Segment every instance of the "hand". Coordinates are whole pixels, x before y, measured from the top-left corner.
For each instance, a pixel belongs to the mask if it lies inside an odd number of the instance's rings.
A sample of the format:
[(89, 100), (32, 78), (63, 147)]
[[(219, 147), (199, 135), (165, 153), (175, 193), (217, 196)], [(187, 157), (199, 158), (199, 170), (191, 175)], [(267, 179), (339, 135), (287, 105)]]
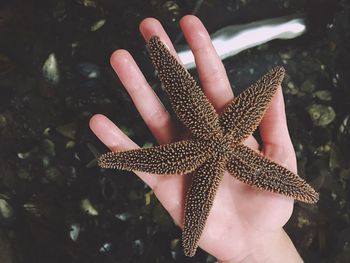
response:
[[(297, 262), (301, 260), (290, 240), (281, 227), (290, 219), (293, 208), (293, 199), (277, 194), (256, 189), (241, 182), (226, 173), (220, 185), (212, 208), (199, 243), (201, 248), (224, 262), (265, 262)], [(116, 50), (111, 57), (111, 65), (124, 85), (145, 122), (159, 143), (164, 144), (172, 142), (178, 138), (172, 119), (146, 80), (130, 54), (124, 50)], [(219, 113), (233, 98), (233, 93), (223, 65), (212, 45), (209, 35), (199, 19), (193, 16), (185, 16), (180, 22), (183, 33), (195, 57), (201, 85), (207, 97)], [(280, 87), (269, 107), (259, 127), (263, 145), (260, 147), (254, 137), (249, 137), (244, 143), (255, 150), (261, 149), (262, 154), (294, 172), (297, 172), (295, 153), (289, 135), (286, 120), (282, 91)], [(189, 176), (160, 176), (143, 173), (136, 173), (141, 179), (151, 187), (159, 200), (178, 225), (182, 225), (183, 212)], [(127, 150), (138, 148), (122, 131), (103, 115), (94, 115), (90, 121), (90, 127), (99, 139), (113, 151)], [(140, 24), (140, 30), (146, 42), (153, 35), (159, 36), (167, 45), (174, 55), (177, 55), (171, 42), (161, 25), (156, 19), (148, 18)]]

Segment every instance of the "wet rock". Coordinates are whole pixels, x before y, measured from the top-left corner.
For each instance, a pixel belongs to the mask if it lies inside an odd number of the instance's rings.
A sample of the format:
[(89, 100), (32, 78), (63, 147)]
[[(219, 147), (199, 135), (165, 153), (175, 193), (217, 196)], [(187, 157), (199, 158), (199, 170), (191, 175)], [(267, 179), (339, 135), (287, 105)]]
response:
[(138, 192), (134, 190), (131, 190), (128, 195), (128, 199), (131, 201), (135, 201), (140, 199), (140, 196)]
[(76, 144), (75, 141), (70, 140), (70, 141), (67, 142), (65, 146), (66, 149), (70, 149), (74, 148)]
[(23, 206), (24, 210), (30, 214), (31, 215), (35, 217), (40, 217), (41, 215), (40, 209), (39, 208), (37, 204), (31, 203), (27, 203), (23, 204)]
[[(10, 58), (5, 55), (0, 53), (0, 76), (5, 74), (11, 71), (15, 68), (15, 64)], [(0, 20), (1, 22), (1, 18), (0, 16)]]
[(167, 1), (163, 4), (163, 8), (168, 11), (174, 16), (176, 16), (180, 14), (180, 8), (178, 4), (177, 5), (176, 1)]
[(41, 147), (43, 152), (51, 157), (54, 157), (56, 154), (55, 146), (54, 142), (48, 139), (44, 139), (41, 144)]
[(43, 135), (48, 136), (50, 135), (51, 130), (52, 129), (48, 127), (43, 130)]
[(329, 142), (328, 143), (321, 145), (320, 146), (316, 148), (316, 152), (314, 153), (328, 153), (330, 152), (332, 147), (332, 143), (330, 142)]
[(150, 204), (151, 202), (152, 197), (154, 194), (154, 193), (152, 190), (146, 193), (145, 194), (145, 204), (146, 206)]
[(341, 180), (346, 181), (346, 180), (350, 180), (350, 168), (346, 169), (342, 169), (340, 173), (340, 176), (339, 176)]
[(70, 238), (74, 241), (77, 241), (78, 238), (80, 233), (80, 224), (76, 223), (72, 224), (71, 223), (69, 234)]
[(130, 217), (131, 216), (130, 213), (126, 212), (124, 213), (120, 213), (115, 215), (116, 218), (122, 221), (127, 221)]
[(77, 174), (76, 167), (72, 166), (69, 166), (64, 168), (64, 176), (65, 174), (66, 185), (70, 186), (71, 185), (75, 182), (76, 182), (77, 178)]
[(46, 60), (43, 65), (42, 70), (43, 77), (50, 83), (55, 85), (59, 83), (60, 80), (60, 76), (59, 72), (57, 59), (55, 53), (51, 53)]
[(42, 163), (44, 168), (48, 168), (50, 166), (51, 162), (51, 158), (50, 158), (47, 156), (42, 156), (41, 160), (42, 158)]
[(30, 181), (31, 179), (32, 181), (32, 176), (30, 174), (26, 169), (20, 168), (17, 173), (17, 176), (21, 179)]
[[(77, 65), (77, 69), (80, 74), (85, 77), (89, 79), (95, 79), (99, 78), (101, 74), (100, 67), (97, 65), (92, 63), (86, 62), (85, 62)], [(93, 83), (93, 87), (95, 84), (96, 83)]]
[(115, 184), (113, 180), (112, 180), (108, 177), (103, 177), (101, 181), (101, 188), (102, 194), (106, 200), (115, 200), (115, 199), (117, 195), (117, 189)]
[(9, 239), (5, 233), (1, 228), (0, 231), (0, 262), (3, 263), (13, 263), (15, 262), (13, 256), (13, 248), (11, 244)]
[(286, 92), (289, 94), (296, 95), (300, 92), (299, 91), (293, 82), (289, 81), (287, 84), (287, 88)]
[(7, 120), (5, 116), (6, 115), (0, 114), (0, 130), (6, 127), (7, 125)]
[(153, 216), (153, 222), (164, 227), (168, 227), (171, 223), (172, 225), (172, 219), (171, 221), (170, 217), (166, 211), (162, 206), (162, 205), (158, 203), (154, 208), (152, 212)]
[(332, 96), (330, 92), (326, 90), (320, 90), (315, 92), (314, 91), (314, 96), (318, 98), (319, 100), (326, 101), (330, 101), (332, 100)]
[(56, 130), (58, 133), (68, 138), (68, 139), (75, 140), (77, 131), (77, 124), (74, 122), (66, 124), (57, 127)]
[(53, 15), (55, 19), (59, 22), (60, 22), (64, 21), (67, 17), (67, 10), (66, 6), (64, 2), (59, 1), (56, 5), (53, 11)]
[(217, 263), (218, 262), (217, 259), (210, 255), (208, 255), (205, 262), (208, 263)]
[(23, 160), (29, 158), (31, 156), (31, 152), (20, 152), (18, 153), (17, 154), (18, 158)]
[(0, 223), (1, 225), (11, 223), (14, 218), (14, 210), (9, 201), (8, 197), (3, 194), (0, 193)]
[(180, 240), (178, 239), (173, 239), (172, 241), (171, 239), (170, 247), (173, 251), (174, 250), (178, 248)]
[(95, 207), (92, 204), (90, 200), (86, 198), (81, 201), (81, 209), (88, 214), (92, 216), (97, 216), (99, 214)]
[(130, 128), (125, 126), (121, 126), (120, 128), (123, 132), (124, 133), (129, 137), (131, 137), (135, 136), (135, 132)]
[(303, 228), (304, 226), (308, 226), (310, 225), (310, 221), (309, 218), (308, 218), (303, 215), (299, 215), (298, 218), (298, 226), (299, 228)]
[(54, 183), (59, 185), (63, 185), (65, 181), (65, 178), (63, 174), (55, 167), (50, 167), (45, 170), (45, 177), (48, 181), (49, 182)]
[(154, 143), (150, 142), (145, 142), (142, 147), (143, 148), (149, 148), (154, 146)]
[(91, 31), (93, 32), (98, 30), (103, 27), (106, 22), (106, 20), (104, 19), (100, 19), (102, 20), (99, 20), (94, 24), (91, 26)]
[(101, 246), (99, 251), (105, 253), (110, 252), (112, 249), (112, 244), (110, 243), (105, 243)]
[(132, 246), (133, 252), (137, 255), (142, 255), (144, 252), (144, 245), (142, 241), (138, 239), (139, 240), (135, 240), (132, 242)]
[(312, 93), (315, 89), (315, 81), (310, 79), (306, 80), (301, 84), (301, 88), (300, 86), (301, 91), (308, 93)]
[(332, 107), (319, 104), (314, 104), (307, 108), (310, 117), (315, 125), (318, 126), (324, 127), (332, 123), (336, 116), (336, 114), (333, 108)]
[(279, 54), (281, 59), (283, 60), (287, 60), (286, 61), (291, 59), (292, 57), (292, 55), (290, 51), (283, 51), (285, 52), (280, 52)]
[(341, 134), (345, 134), (350, 133), (350, 127), (349, 122), (350, 124), (349, 119), (349, 115), (347, 115), (342, 122), (339, 128), (339, 130)]
[(84, 7), (96, 8), (97, 6), (97, 1), (93, 0), (76, 0), (76, 2), (80, 4), (86, 6)]
[(341, 154), (337, 145), (332, 145), (331, 150), (330, 148), (329, 164), (329, 168), (332, 170), (336, 169), (334, 168), (339, 168), (341, 165)]
[(180, 244), (180, 240), (178, 239), (172, 239), (170, 243), (171, 255), (173, 259), (177, 259), (181, 245)]

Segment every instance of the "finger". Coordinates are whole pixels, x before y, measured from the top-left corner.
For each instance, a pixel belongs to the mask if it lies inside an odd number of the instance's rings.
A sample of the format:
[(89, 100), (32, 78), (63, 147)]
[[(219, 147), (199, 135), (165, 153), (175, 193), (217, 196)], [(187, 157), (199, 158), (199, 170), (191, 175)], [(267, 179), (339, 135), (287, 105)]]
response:
[[(103, 115), (97, 114), (92, 117), (89, 124), (91, 129), (95, 134), (101, 141), (103, 143), (112, 151), (122, 151), (140, 148), (133, 141), (129, 139), (127, 135), (126, 135), (112, 122), (108, 118)], [(135, 172), (152, 190), (156, 186), (158, 182), (158, 178), (155, 176), (150, 176), (149, 174), (141, 172)]]
[(284, 99), (283, 98), (282, 88), (279, 87), (268, 108), (261, 122), (259, 127), (262, 140), (263, 144), (263, 148), (262, 150), (263, 154), (269, 157), (277, 162), (283, 166), (295, 172), (296, 172), (296, 161), (295, 154), (292, 143), (290, 138), (286, 120)]
[(140, 24), (140, 28), (139, 26), (140, 31), (144, 38), (147, 43), (152, 36), (158, 36), (164, 44), (168, 47), (170, 51), (178, 60), (181, 63), (180, 59), (178, 57), (174, 47), (169, 37), (165, 31), (161, 24), (157, 19), (153, 18), (145, 18)]
[(171, 117), (151, 87), (150, 87), (141, 71), (132, 57), (126, 50), (117, 50), (112, 55), (110, 61), (113, 68), (129, 94), (131, 97), (137, 109), (148, 127), (159, 143), (160, 144), (168, 143), (174, 140), (175, 134), (175, 129), (171, 119)]
[(226, 71), (221, 60), (218, 56), (213, 46), (209, 35), (203, 24), (196, 16), (188, 15), (181, 19), (180, 24), (185, 37), (194, 55), (200, 80), (204, 91), (207, 97), (219, 112), (233, 99), (233, 94), (230, 83), (227, 76)]
[[(135, 174), (149, 186), (154, 192), (167, 211), (171, 214), (177, 224), (180, 224), (182, 216), (183, 201), (183, 196), (185, 196), (185, 186), (184, 188), (185, 178), (182, 176), (172, 176), (164, 177), (141, 172), (135, 172)], [(103, 115), (97, 114), (92, 117), (89, 124), (91, 129), (100, 140), (112, 151), (121, 151), (135, 149), (139, 148), (136, 144), (125, 135), (116, 125)]]
[[(193, 23), (192, 19), (198, 21), (193, 22), (199, 24), (199, 29), (202, 29), (202, 36), (204, 32), (208, 36), (207, 40), (207, 45), (211, 46), (212, 52), (210, 53), (213, 57), (206, 59), (207, 54), (203, 54), (203, 56), (199, 56), (202, 62), (197, 65), (198, 69), (202, 71), (201, 75), (210, 74), (208, 75), (214, 74), (213, 71), (206, 71), (206, 64), (211, 65), (211, 63), (215, 64), (219, 64), (219, 68), (221, 67), (224, 76), (227, 74), (220, 59), (212, 46), (211, 41), (206, 30), (201, 22), (196, 17), (192, 16), (185, 16), (181, 22), (181, 25), (187, 37), (191, 37), (190, 35), (197, 30), (196, 26), (195, 24), (192, 28), (191, 25), (187, 26), (187, 18), (189, 18), (188, 22)], [(147, 18), (141, 22), (140, 26), (140, 30), (146, 42), (148, 42), (149, 38), (155, 35), (159, 36), (162, 41), (167, 45), (170, 51), (173, 55), (177, 57), (176, 52), (168, 36), (159, 21), (153, 18)], [(221, 109), (230, 102), (233, 98), (233, 93), (228, 80), (226, 76), (227, 82), (223, 80), (223, 85), (214, 85), (215, 88), (211, 87), (210, 83), (205, 87), (208, 87), (208, 91), (204, 90), (207, 96), (216, 109)], [(250, 136), (246, 140), (245, 144), (256, 150), (260, 147), (254, 137)], [(189, 44), (194, 44), (199, 40), (193, 39), (188, 40)], [(220, 87), (226, 85), (226, 89), (221, 90)], [(194, 29), (194, 32), (190, 31)]]

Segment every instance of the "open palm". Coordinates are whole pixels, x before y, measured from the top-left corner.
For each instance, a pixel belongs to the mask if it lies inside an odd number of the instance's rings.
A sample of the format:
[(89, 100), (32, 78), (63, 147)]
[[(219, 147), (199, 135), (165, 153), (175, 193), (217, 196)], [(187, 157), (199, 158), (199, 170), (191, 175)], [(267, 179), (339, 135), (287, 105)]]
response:
[[(282, 227), (288, 220), (293, 210), (293, 199), (280, 195), (256, 189), (237, 180), (226, 172), (220, 185), (202, 235), (199, 244), (201, 248), (221, 260), (233, 260), (237, 262), (242, 261), (250, 256), (258, 248), (263, 247), (266, 242), (274, 242), (284, 234)], [(111, 56), (111, 64), (130, 95), (142, 117), (159, 143), (163, 144), (176, 141), (179, 137), (171, 117), (147, 82), (130, 54), (124, 50), (118, 50)], [(234, 97), (225, 70), (212, 45), (208, 33), (200, 21), (195, 16), (185, 16), (180, 23), (184, 35), (195, 57), (201, 85), (207, 97), (219, 113)], [(290, 170), (296, 173), (296, 162), (295, 155), (288, 132), (285, 115), (283, 97), (281, 88), (279, 88), (268, 109), (260, 125), (260, 131), (263, 144), (261, 148), (254, 138), (250, 137), (245, 141), (246, 145), (255, 150), (261, 149), (261, 153)], [(178, 225), (182, 225), (185, 198), (190, 179), (189, 176), (168, 176), (152, 175), (138, 172), (137, 175), (151, 187), (159, 200)], [(91, 128), (101, 141), (113, 151), (127, 150), (139, 147), (134, 143), (116, 126), (103, 115), (94, 115), (90, 122)], [(152, 35), (158, 35), (166, 44), (174, 55), (177, 55), (167, 35), (158, 20), (148, 18), (141, 23), (140, 30), (147, 42)]]

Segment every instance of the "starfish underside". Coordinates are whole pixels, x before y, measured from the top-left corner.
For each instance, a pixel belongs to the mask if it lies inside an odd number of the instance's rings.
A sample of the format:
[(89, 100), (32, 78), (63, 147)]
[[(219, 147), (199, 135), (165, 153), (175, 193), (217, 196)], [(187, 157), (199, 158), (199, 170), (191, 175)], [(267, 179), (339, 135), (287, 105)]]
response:
[(192, 135), (192, 139), (154, 147), (120, 152), (112, 152), (104, 154), (99, 158), (99, 165), (104, 168), (110, 168), (134, 171), (139, 171), (164, 175), (193, 173), (192, 183), (187, 194), (183, 232), (183, 243), (184, 251), (187, 256), (194, 256), (218, 187), (225, 169), (235, 178), (249, 185), (265, 190), (285, 195), (306, 203), (315, 203), (318, 199), (318, 193), (299, 176), (241, 144), (258, 126), (273, 96), (284, 78), (284, 68), (276, 67), (243, 92), (228, 105), (220, 117), (217, 113), (193, 78), (168, 50), (158, 37), (154, 36), (149, 40), (148, 45), (151, 59), (161, 82), (170, 99), (173, 108), (178, 118), (188, 129)]

